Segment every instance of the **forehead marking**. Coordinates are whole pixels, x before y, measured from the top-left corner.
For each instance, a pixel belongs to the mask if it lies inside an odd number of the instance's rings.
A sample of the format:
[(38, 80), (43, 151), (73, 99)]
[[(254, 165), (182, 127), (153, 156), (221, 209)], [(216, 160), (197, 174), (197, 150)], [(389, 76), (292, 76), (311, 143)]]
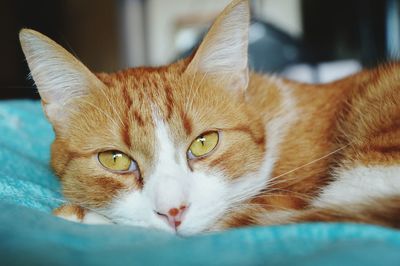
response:
[(121, 88), (123, 93), (123, 97), (126, 104), (126, 111), (124, 116), (123, 114), (124, 119), (123, 120), (122, 128), (120, 129), (122, 138), (124, 142), (128, 147), (129, 148), (131, 148), (131, 144), (130, 133), (130, 124), (129, 117), (128, 115), (132, 105), (132, 100), (128, 92), (126, 87), (125, 86)]
[(131, 144), (130, 133), (130, 124), (128, 118), (128, 116), (125, 116), (124, 121), (121, 128), (121, 135), (124, 142), (127, 146), (129, 148), (131, 148)]
[(158, 171), (163, 171), (163, 175), (169, 173), (167, 174), (173, 176), (175, 175), (179, 175), (183, 169), (181, 164), (184, 156), (180, 153), (179, 149), (173, 139), (170, 130), (169, 126), (161, 116), (160, 112), (156, 112), (156, 110), (153, 105), (153, 114), (155, 134), (155, 140), (157, 143), (156, 147), (157, 151), (156, 160), (157, 160), (155, 172), (158, 174), (162, 174)]
[(133, 103), (131, 98), (127, 90), (127, 87), (125, 86), (124, 85), (122, 89), (123, 93), (123, 97), (127, 106), (128, 111), (131, 108), (132, 104)]
[(133, 114), (133, 116), (135, 120), (140, 127), (144, 127), (145, 124), (142, 116), (141, 115), (139, 111), (135, 110)]
[(174, 156), (174, 152), (175, 148), (170, 138), (170, 134), (166, 124), (165, 125), (164, 121), (155, 116), (155, 125), (156, 139), (159, 152), (158, 157), (158, 163), (160, 164), (165, 163), (169, 163), (170, 161)]
[(191, 120), (188, 116), (184, 111), (181, 111), (181, 117), (184, 129), (185, 129), (185, 132), (188, 136), (192, 134), (193, 128), (192, 122)]
[(173, 95), (173, 93), (171, 87), (167, 84), (165, 84), (166, 101), (167, 113), (166, 119), (169, 120), (171, 118), (174, 104)]

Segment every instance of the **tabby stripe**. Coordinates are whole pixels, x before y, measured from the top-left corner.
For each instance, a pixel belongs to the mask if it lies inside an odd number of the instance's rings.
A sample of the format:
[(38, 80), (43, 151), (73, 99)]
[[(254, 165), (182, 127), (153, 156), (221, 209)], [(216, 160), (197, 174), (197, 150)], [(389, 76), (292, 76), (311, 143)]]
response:
[(225, 131), (239, 131), (247, 134), (250, 135), (251, 138), (253, 142), (259, 146), (265, 146), (265, 136), (263, 133), (261, 137), (257, 137), (255, 133), (248, 127), (241, 125), (238, 126), (233, 128), (222, 129)]
[(192, 122), (191, 120), (185, 112), (181, 111), (181, 118), (186, 135), (190, 136), (192, 134), (193, 130)]
[(171, 87), (169, 85), (165, 85), (166, 101), (167, 111), (167, 115), (166, 117), (168, 121), (171, 118), (173, 110), (174, 102), (173, 98), (172, 91)]

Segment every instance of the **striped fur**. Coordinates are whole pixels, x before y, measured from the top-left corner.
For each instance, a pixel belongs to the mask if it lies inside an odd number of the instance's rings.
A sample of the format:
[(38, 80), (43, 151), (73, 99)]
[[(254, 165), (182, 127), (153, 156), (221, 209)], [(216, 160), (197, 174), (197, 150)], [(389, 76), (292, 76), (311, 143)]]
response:
[[(71, 203), (56, 210), (55, 215), (80, 222), (108, 222), (155, 228), (185, 235), (226, 228), (259, 224), (265, 225), (315, 221), (347, 221), (400, 227), (400, 172), (400, 64), (386, 64), (374, 70), (367, 70), (342, 80), (322, 85), (301, 84), (271, 76), (254, 73), (247, 69), (247, 53), (249, 13), (247, 0), (234, 0), (218, 17), (196, 52), (190, 57), (166, 66), (132, 68), (113, 73), (93, 74), (69, 53), (48, 38), (32, 30), (22, 30), (20, 36), (22, 47), (42, 99), (44, 110), (55, 130), (56, 138), (52, 146), (52, 165), (62, 184), (64, 193)], [(119, 174), (105, 170), (97, 160), (97, 153), (105, 150), (119, 150), (136, 161), (140, 172)], [(191, 142), (198, 136), (210, 130), (220, 131), (220, 140), (214, 151), (204, 158), (189, 160), (186, 154)], [(171, 212), (175, 216), (178, 210), (185, 209), (185, 214), (174, 228), (160, 215)]]

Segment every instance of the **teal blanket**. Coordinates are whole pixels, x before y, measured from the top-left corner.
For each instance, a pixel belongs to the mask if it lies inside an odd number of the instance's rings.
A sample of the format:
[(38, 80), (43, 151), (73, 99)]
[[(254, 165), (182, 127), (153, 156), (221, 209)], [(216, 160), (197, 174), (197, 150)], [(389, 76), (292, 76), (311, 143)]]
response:
[(138, 228), (114, 225), (85, 225), (68, 222), (51, 215), (51, 210), (63, 202), (58, 181), (49, 167), (49, 146), (54, 136), (50, 126), (45, 119), (38, 102), (26, 101), (0, 101), (0, 265), (173, 265), (400, 265), (400, 231), (373, 226), (349, 224), (304, 224), (284, 226), (244, 228), (219, 233), (183, 238), (165, 233)]

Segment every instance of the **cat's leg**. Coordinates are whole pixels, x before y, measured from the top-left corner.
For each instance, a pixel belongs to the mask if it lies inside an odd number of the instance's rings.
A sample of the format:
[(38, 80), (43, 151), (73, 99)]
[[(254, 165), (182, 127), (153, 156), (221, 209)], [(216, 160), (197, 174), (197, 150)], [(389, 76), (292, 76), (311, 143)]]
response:
[(54, 215), (67, 220), (80, 223), (89, 224), (110, 224), (113, 222), (112, 221), (101, 215), (90, 210), (88, 210), (80, 206), (71, 204), (67, 204), (59, 207), (53, 211)]

